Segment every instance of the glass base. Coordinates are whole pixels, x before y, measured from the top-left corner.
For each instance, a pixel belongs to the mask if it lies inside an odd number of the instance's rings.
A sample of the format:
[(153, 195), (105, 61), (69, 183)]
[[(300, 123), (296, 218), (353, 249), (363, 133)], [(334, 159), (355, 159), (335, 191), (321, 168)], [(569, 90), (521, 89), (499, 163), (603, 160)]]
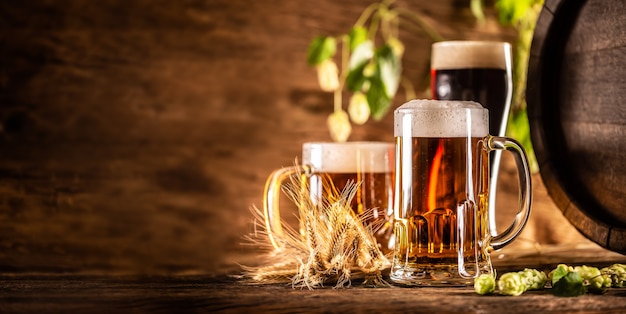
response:
[(461, 276), (456, 265), (452, 266), (448, 265), (405, 265), (402, 267), (393, 266), (390, 275), (390, 280), (399, 285), (412, 286), (439, 286), (443, 287), (466, 286), (473, 286), (474, 282), (474, 278), (483, 273), (490, 273), (490, 267), (487, 265), (480, 265), (478, 273), (475, 270), (469, 273), (473, 276), (467, 277)]

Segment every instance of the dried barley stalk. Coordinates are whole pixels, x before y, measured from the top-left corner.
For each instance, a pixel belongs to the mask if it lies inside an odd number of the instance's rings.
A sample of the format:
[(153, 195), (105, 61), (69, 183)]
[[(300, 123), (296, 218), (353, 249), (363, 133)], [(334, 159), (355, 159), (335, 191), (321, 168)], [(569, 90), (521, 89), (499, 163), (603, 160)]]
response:
[(259, 283), (270, 283), (290, 281), (293, 287), (305, 287), (309, 289), (323, 287), (325, 283), (335, 282), (334, 288), (350, 287), (353, 274), (357, 273), (364, 276), (366, 286), (376, 287), (389, 285), (382, 278), (381, 272), (389, 266), (389, 262), (379, 249), (374, 238), (373, 226), (365, 226), (366, 217), (360, 217), (353, 212), (350, 204), (360, 183), (349, 182), (341, 192), (335, 188), (329, 178), (322, 178), (325, 194), (330, 196), (315, 203), (309, 196), (309, 187), (299, 179), (302, 174), (295, 174), (283, 189), (286, 195), (300, 207), (300, 224), (304, 230), (304, 237), (287, 224), (283, 224), (284, 234), (274, 234), (274, 238), (282, 248), (279, 252), (275, 250), (268, 239), (262, 212), (254, 206), (252, 209), (256, 233), (246, 237), (251, 244), (256, 245), (268, 252), (265, 256), (265, 266), (244, 267), (247, 277)]

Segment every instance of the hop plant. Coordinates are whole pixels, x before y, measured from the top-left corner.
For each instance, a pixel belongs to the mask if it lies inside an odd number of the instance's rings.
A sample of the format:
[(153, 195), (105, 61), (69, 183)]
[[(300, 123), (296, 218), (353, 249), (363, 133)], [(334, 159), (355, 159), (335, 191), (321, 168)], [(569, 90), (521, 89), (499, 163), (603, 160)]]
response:
[(490, 294), (494, 292), (495, 290), (496, 282), (494, 276), (490, 274), (480, 274), (474, 281), (474, 288), (477, 294), (481, 295)]
[(518, 272), (522, 278), (527, 290), (538, 290), (544, 288), (548, 280), (547, 275), (542, 271), (526, 268), (522, 271)]
[(515, 272), (510, 272), (502, 275), (499, 279), (497, 285), (498, 285), (499, 293), (503, 295), (518, 296), (522, 294), (526, 291), (526, 286), (522, 277), (519, 273)]
[(612, 266), (605, 267), (600, 270), (602, 274), (604, 274), (610, 277), (612, 287), (626, 287), (626, 264), (613, 264)]
[(578, 272), (584, 280), (583, 284), (585, 285), (590, 292), (597, 293), (604, 293), (607, 289), (611, 287), (611, 277), (607, 274), (602, 274), (599, 268), (584, 265), (574, 267), (574, 271)]
[[(401, 84), (406, 94), (406, 99), (414, 99), (415, 90), (409, 80), (402, 75), (402, 60), (405, 48), (400, 39), (400, 25), (424, 31), (434, 41), (444, 40), (423, 16), (395, 4), (393, 0), (383, 0), (367, 7), (347, 33), (334, 36), (326, 35), (316, 36), (310, 43), (307, 54), (307, 64), (316, 68), (320, 87), (324, 91), (334, 93), (333, 104), (333, 113), (344, 111), (343, 100), (344, 92), (352, 94), (348, 110), (352, 123), (360, 126), (371, 118), (379, 122), (390, 110)], [(328, 125), (334, 141), (346, 141), (352, 130), (344, 125), (350, 125), (350, 120), (341, 119), (338, 123), (335, 116)], [(336, 128), (341, 130), (339, 137)]]

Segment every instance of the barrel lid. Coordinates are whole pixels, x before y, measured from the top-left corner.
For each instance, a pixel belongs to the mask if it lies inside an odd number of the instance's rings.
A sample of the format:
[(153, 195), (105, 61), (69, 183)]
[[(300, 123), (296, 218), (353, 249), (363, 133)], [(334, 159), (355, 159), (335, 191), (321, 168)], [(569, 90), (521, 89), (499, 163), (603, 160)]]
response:
[(569, 222), (588, 238), (603, 247), (621, 253), (626, 253), (626, 3), (622, 0), (546, 0), (537, 22), (529, 59), (528, 80), (526, 93), (531, 136), (542, 178), (550, 195)]

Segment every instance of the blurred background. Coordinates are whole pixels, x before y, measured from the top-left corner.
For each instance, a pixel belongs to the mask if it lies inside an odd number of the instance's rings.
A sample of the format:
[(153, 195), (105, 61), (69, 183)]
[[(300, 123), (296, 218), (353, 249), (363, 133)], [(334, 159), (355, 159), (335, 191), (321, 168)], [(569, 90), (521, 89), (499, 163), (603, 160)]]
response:
[[(255, 259), (254, 247), (243, 245), (243, 236), (253, 231), (251, 205), (261, 206), (265, 180), (272, 170), (291, 165), (300, 154), (303, 141), (330, 141), (325, 119), (332, 111), (333, 94), (320, 91), (315, 70), (307, 65), (307, 49), (314, 36), (345, 34), (372, 0), (334, 1), (330, 0), (302, 1), (187, 0), (177, 1), (129, 0), (73, 0), (17, 1), (0, 1), (0, 273), (36, 272), (161, 274), (230, 272)], [(516, 30), (498, 23), (491, 1), (484, 1), (485, 22), (479, 23), (471, 12), (469, 0), (398, 0), (395, 4), (421, 14), (445, 39), (471, 39), (516, 41)], [(566, 221), (546, 193), (536, 173), (534, 211), (530, 226), (516, 243), (521, 246), (585, 240)], [(419, 98), (428, 98), (428, 74), (431, 37), (420, 31), (402, 30), (400, 37), (404, 44), (403, 74), (414, 84)], [(391, 113), (383, 119), (354, 127), (350, 140), (393, 140)], [(516, 201), (517, 189), (513, 169), (502, 172), (501, 202)], [(392, 104), (394, 108), (406, 100), (401, 91)]]

